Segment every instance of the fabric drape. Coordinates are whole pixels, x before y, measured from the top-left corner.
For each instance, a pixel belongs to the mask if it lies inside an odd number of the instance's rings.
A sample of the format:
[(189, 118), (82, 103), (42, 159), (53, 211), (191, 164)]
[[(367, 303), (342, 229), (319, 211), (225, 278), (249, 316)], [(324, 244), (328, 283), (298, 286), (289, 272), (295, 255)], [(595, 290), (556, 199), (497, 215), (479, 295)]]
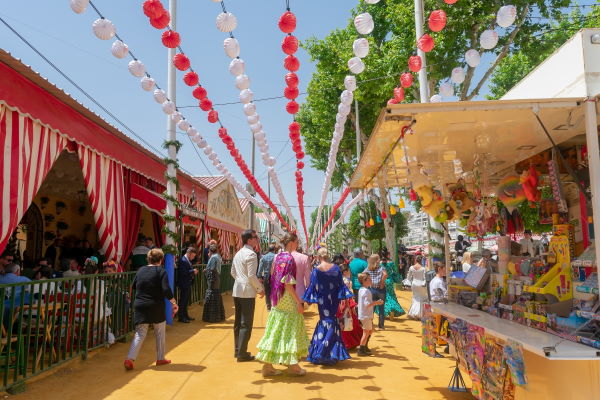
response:
[(162, 247), (165, 243), (165, 235), (162, 229), (164, 225), (164, 221), (161, 216), (155, 213), (151, 213), (152, 217), (152, 222), (155, 241), (157, 247)]
[(135, 246), (139, 232), (142, 207), (137, 203), (132, 201), (131, 194), (132, 183), (131, 182), (131, 170), (124, 170), (125, 182), (125, 190), (124, 199), (127, 205), (126, 208), (126, 212), (125, 225), (123, 231), (125, 238), (123, 246), (123, 253), (120, 261), (122, 265), (126, 262), (132, 251)]

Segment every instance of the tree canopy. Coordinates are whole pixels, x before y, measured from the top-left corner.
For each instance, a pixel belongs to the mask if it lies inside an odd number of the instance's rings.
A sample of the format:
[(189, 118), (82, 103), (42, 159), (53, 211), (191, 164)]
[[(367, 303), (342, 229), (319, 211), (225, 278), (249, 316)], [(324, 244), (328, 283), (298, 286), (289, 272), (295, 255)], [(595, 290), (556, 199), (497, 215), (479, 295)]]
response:
[[(325, 205), (323, 208), (322, 215), (322, 219), (321, 224), (327, 223), (326, 222), (331, 214), (332, 206), (329, 205)], [(310, 218), (311, 218), (310, 226), (308, 231), (313, 233), (313, 228), (315, 224), (317, 216), (318, 210), (319, 209), (315, 209), (311, 214)], [(339, 219), (341, 215), (341, 213), (339, 209), (336, 212), (336, 214), (332, 223)], [(317, 234), (318, 235), (320, 234), (320, 230)]]
[[(360, 218), (360, 211), (362, 206), (357, 206), (352, 210), (348, 226), (348, 232), (352, 238), (360, 238), (362, 225)], [(396, 238), (400, 238), (406, 236), (408, 233), (407, 218), (403, 213), (397, 212), (394, 216), (388, 215), (388, 218), (392, 218), (392, 222)], [(374, 226), (365, 229), (365, 236), (368, 241), (382, 241), (385, 237), (385, 231), (383, 221), (379, 222), (376, 222)], [(368, 219), (370, 215), (375, 221), (376, 219), (374, 216), (378, 214), (376, 207), (375, 202), (372, 200), (364, 204), (364, 209)]]

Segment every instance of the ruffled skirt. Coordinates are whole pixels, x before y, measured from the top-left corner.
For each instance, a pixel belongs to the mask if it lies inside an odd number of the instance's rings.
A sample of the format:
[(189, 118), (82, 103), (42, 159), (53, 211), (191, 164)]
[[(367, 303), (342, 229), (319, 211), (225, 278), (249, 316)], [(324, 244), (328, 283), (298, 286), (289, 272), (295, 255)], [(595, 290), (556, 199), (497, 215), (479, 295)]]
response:
[(408, 313), (409, 318), (417, 319), (421, 320), (423, 313), (423, 305), (428, 301), (427, 292), (427, 286), (420, 286), (412, 285), (412, 303)]
[(307, 359), (310, 363), (322, 365), (330, 365), (350, 358), (341, 336), (341, 330), (337, 318), (331, 319), (321, 319), (317, 324), (311, 342)]

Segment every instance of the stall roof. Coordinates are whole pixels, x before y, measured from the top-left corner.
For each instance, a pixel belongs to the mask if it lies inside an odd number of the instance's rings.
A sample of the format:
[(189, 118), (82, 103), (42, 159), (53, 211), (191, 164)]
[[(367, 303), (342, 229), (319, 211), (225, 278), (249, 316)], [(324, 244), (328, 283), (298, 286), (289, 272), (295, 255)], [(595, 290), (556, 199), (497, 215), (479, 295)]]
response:
[(350, 183), (351, 188), (396, 187), (409, 185), (409, 174), (426, 173), (431, 183), (438, 186), (443, 183), (456, 182), (458, 170), (471, 171), (477, 160), (486, 160), (486, 172), (491, 176), (553, 146), (542, 128), (542, 123), (557, 145), (585, 132), (583, 98), (563, 98), (557, 99), (508, 100), (411, 104), (392, 105), (383, 109), (378, 119)]

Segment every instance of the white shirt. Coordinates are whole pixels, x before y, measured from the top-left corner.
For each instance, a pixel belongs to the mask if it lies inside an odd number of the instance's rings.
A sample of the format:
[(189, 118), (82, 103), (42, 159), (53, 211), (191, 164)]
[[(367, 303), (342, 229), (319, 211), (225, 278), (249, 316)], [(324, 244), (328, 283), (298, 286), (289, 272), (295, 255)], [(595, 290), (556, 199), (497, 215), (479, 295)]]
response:
[(365, 287), (360, 287), (358, 294), (358, 316), (359, 320), (373, 318), (373, 307), (368, 306), (373, 302), (372, 298), (372, 294), (370, 290)]
[(539, 246), (539, 242), (535, 240), (524, 238), (520, 240), (521, 252), (521, 254), (529, 253), (529, 256), (533, 257), (537, 255), (538, 255)]
[(444, 278), (436, 276), (431, 280), (430, 285), (430, 290), (431, 300), (435, 302), (442, 302), (446, 298), (447, 294), (446, 284)]
[(257, 293), (264, 291), (263, 286), (256, 275), (257, 273), (258, 261), (257, 256), (252, 247), (248, 245), (244, 245), (235, 255), (232, 263), (231, 274), (235, 280), (232, 293), (232, 297), (247, 298), (255, 298)]

